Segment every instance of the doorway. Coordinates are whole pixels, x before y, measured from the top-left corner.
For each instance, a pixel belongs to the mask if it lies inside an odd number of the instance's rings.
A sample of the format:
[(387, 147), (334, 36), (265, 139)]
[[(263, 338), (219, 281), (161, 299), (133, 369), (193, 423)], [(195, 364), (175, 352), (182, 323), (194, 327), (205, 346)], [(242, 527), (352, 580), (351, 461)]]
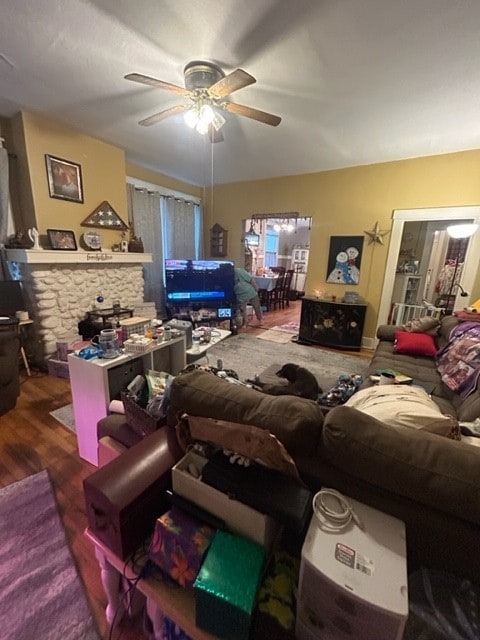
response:
[[(393, 223), (384, 281), (377, 322), (377, 326), (387, 323), (390, 316), (398, 267), (409, 262), (409, 256), (404, 260), (402, 254), (402, 243), (409, 242), (404, 235), (407, 223), (423, 224), (424, 239), (417, 243), (414, 253), (420, 256), (416, 266), (417, 256), (413, 254), (409, 269), (419, 268), (422, 260), (424, 266), (423, 273), (419, 273), (418, 292), (420, 304), (423, 299), (423, 294), (433, 295), (438, 282), (436, 277), (443, 266), (441, 261), (446, 257), (445, 248), (446, 235), (443, 233), (449, 224), (457, 224), (467, 221), (480, 224), (480, 206), (469, 206), (465, 207), (449, 207), (429, 209), (397, 210), (393, 212)], [(463, 267), (461, 275), (461, 285), (466, 291), (470, 291), (474, 283), (480, 258), (480, 234), (478, 231), (470, 240), (463, 253)], [(470, 301), (468, 297), (460, 298), (461, 288), (456, 287), (450, 304), (455, 308), (468, 305)], [(416, 243), (420, 236), (414, 236), (410, 239)], [(412, 233), (407, 226), (406, 234)]]
[(255, 217), (242, 221), (242, 228), (245, 245), (244, 263), (245, 269), (254, 275), (260, 275), (273, 267), (281, 267), (286, 271), (290, 269), (294, 271), (291, 288), (300, 297), (304, 295), (310, 245), (311, 217), (293, 217), (289, 219), (287, 214), (282, 214), (281, 218), (274, 215), (266, 214), (261, 217)]

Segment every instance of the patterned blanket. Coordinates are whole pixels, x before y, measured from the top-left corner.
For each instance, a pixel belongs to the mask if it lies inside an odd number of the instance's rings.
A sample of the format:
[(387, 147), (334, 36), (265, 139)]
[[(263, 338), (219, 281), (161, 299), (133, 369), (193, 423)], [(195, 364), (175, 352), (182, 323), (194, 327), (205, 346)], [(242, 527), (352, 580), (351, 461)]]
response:
[(462, 322), (453, 329), (449, 337), (448, 343), (438, 352), (436, 357), (437, 369), (444, 383), (451, 389), (462, 397), (466, 397), (476, 389), (478, 379), (480, 375), (480, 322)]

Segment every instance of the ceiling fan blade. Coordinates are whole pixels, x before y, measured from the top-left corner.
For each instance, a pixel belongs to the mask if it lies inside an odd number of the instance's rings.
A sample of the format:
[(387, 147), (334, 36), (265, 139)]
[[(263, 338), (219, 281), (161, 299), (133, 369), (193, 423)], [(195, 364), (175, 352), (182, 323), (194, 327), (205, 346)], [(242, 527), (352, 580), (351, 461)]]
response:
[(225, 97), (238, 90), (256, 82), (256, 79), (242, 69), (237, 69), (232, 72), (209, 87), (208, 92), (215, 98), (220, 98)]
[(136, 73), (132, 73), (125, 76), (125, 79), (129, 80), (154, 87), (167, 90), (184, 96), (190, 96), (190, 91), (182, 87), (166, 82), (141, 74)]
[(188, 111), (191, 107), (187, 105), (177, 105), (170, 108), (157, 113), (144, 119), (139, 122), (140, 125), (145, 126), (150, 126), (159, 122), (169, 117)]
[(236, 103), (227, 102), (221, 106), (226, 110), (241, 116), (247, 117), (272, 126), (276, 126), (280, 124), (281, 118), (278, 116)]
[(223, 134), (218, 130), (216, 130), (214, 126), (211, 124), (209, 125), (208, 134), (211, 143), (223, 142), (224, 140)]

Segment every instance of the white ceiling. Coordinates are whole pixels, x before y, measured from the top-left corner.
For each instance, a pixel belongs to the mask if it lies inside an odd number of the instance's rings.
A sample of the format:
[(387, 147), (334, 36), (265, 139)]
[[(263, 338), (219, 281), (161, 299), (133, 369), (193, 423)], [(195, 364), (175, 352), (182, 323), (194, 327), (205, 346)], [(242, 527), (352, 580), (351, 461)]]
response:
[[(128, 160), (194, 184), (221, 183), (316, 172), (330, 169), (469, 149), (480, 148), (480, 1), (474, 0), (26, 0), (0, 0), (0, 115), (10, 117), (20, 109), (43, 114), (125, 149)], [(183, 101), (180, 95), (130, 82), (123, 76), (134, 71), (183, 86), (183, 68), (187, 62), (196, 59), (213, 60), (228, 73), (240, 66), (254, 76), (258, 82), (231, 95), (231, 100), (282, 116), (282, 123), (276, 128), (229, 113), (223, 130), (224, 142), (213, 145), (187, 127), (180, 115), (146, 128), (138, 125), (139, 120)]]

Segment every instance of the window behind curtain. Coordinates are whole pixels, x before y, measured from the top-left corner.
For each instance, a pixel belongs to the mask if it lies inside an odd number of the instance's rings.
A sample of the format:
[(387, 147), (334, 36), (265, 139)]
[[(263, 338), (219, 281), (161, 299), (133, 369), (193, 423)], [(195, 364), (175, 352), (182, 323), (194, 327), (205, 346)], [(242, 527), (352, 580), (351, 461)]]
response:
[(177, 198), (163, 195), (158, 192), (137, 187), (132, 184), (127, 184), (129, 220), (133, 227), (135, 234), (142, 239), (145, 252), (152, 254), (152, 263), (145, 263), (143, 267), (145, 284), (144, 293), (144, 301), (154, 301), (161, 317), (166, 317), (165, 304), (164, 279), (164, 258), (185, 258), (198, 259), (202, 257), (202, 210), (200, 205), (181, 198)]

